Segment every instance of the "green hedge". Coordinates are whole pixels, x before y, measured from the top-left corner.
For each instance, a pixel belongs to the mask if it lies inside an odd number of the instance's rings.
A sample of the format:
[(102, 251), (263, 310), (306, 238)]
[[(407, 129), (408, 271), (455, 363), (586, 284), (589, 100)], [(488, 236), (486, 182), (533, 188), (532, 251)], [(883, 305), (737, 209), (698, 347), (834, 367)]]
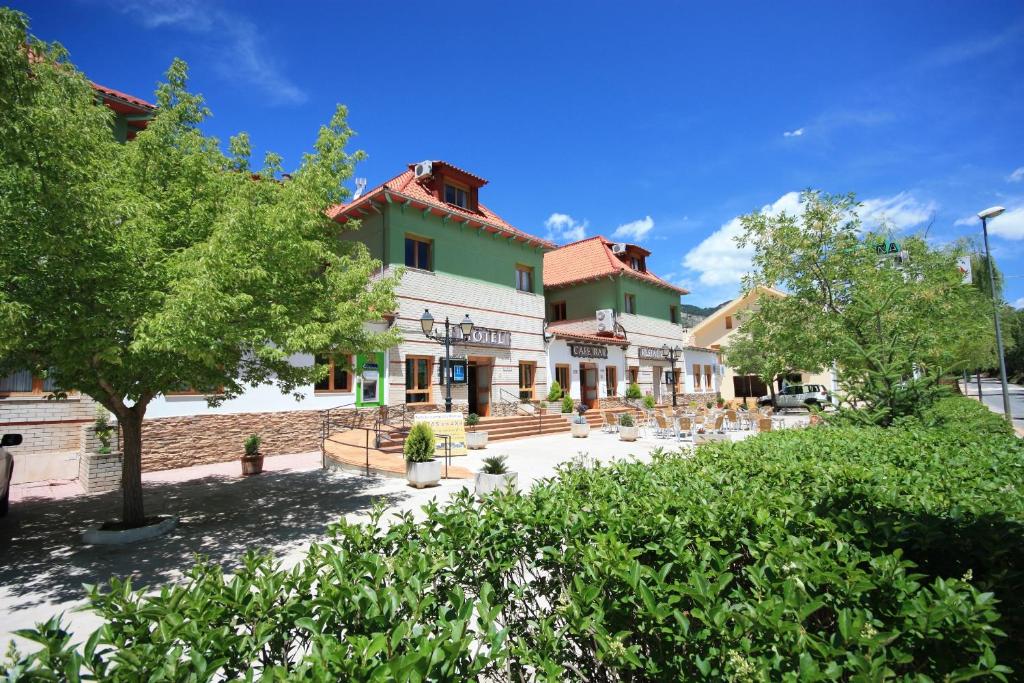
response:
[(1023, 665), (1024, 565), (1024, 447), (962, 400), (934, 408), (934, 428), (916, 422), (891, 429), (830, 427), (769, 433), (740, 443), (703, 446), (694, 457), (658, 453), (651, 462), (598, 466), (577, 461), (524, 496), (497, 494), (479, 506), (467, 492), (444, 509), (429, 505), (422, 523), (407, 514), (386, 524), (379, 511), (370, 525), (337, 524), (327, 542), (314, 546), (303, 564), (286, 571), (254, 554), (233, 578), (213, 566), (198, 564), (188, 582), (145, 597), (119, 582), (90, 594), (94, 608), (109, 622), (82, 650), (70, 649), (54, 621), (33, 636), (46, 644), (43, 654), (13, 660), (15, 680), (85, 667), (103, 678), (178, 680), (261, 676), (315, 680), (745, 680), (965, 680), (976, 677), (1005, 680)]

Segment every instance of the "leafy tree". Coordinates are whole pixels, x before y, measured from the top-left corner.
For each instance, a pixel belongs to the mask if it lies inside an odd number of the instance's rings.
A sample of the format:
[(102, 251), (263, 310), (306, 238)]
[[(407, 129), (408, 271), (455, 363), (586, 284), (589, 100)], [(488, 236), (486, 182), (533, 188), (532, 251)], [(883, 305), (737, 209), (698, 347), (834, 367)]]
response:
[[(818, 370), (820, 363), (810, 354), (804, 353), (805, 348), (787, 343), (786, 335), (790, 333), (791, 325), (780, 325), (773, 319), (763, 316), (757, 316), (754, 311), (744, 311), (736, 316), (740, 326), (725, 349), (725, 362), (739, 374), (756, 376), (765, 383), (773, 400), (776, 395), (776, 378), (796, 370)], [(770, 303), (771, 297), (764, 296), (759, 301), (758, 308)]]
[(795, 366), (794, 359), (807, 359), (814, 366), (837, 366), (847, 404), (865, 409), (858, 416), (884, 426), (903, 414), (915, 414), (931, 400), (937, 381), (945, 373), (976, 365), (977, 359), (992, 348), (992, 326), (986, 315), (986, 297), (979, 289), (962, 285), (955, 261), (968, 249), (964, 243), (935, 249), (919, 236), (901, 238), (902, 255), (878, 254), (873, 246), (887, 239), (886, 231), (863, 232), (855, 197), (808, 191), (803, 194), (799, 215), (755, 213), (742, 217), (743, 232), (737, 244), (753, 249), (753, 270), (745, 285), (780, 285), (790, 296), (765, 301), (752, 318), (769, 331), (775, 352)]
[(208, 113), (201, 97), (186, 90), (187, 65), (175, 59), (157, 92), (158, 112), (133, 143), (116, 144), (111, 133), (111, 112), (96, 102), (89, 84), (60, 47), (27, 37), (27, 19), (19, 13), (0, 9), (0, 215), (0, 360), (0, 371), (27, 367), (88, 395), (116, 415), (123, 433), (123, 522), (137, 526), (145, 521), (141, 480), (142, 424), (149, 403), (158, 395), (187, 385), (212, 396), (211, 404), (239, 395), (247, 386), (274, 383), (286, 394), (325, 376), (324, 366), (297, 367), (289, 362), (294, 353), (317, 351), (354, 353), (390, 346), (395, 335), (370, 333), (363, 324), (394, 308), (394, 279), (374, 276), (380, 267), (361, 244), (338, 239), (346, 227), (328, 220), (325, 211), (348, 195), (343, 185), (363, 153), (345, 153), (350, 135), (344, 107), (339, 107), (295, 172), (286, 177), (277, 155), (268, 154), (259, 170), (250, 169), (248, 136), (231, 138), (229, 155), (199, 128)]

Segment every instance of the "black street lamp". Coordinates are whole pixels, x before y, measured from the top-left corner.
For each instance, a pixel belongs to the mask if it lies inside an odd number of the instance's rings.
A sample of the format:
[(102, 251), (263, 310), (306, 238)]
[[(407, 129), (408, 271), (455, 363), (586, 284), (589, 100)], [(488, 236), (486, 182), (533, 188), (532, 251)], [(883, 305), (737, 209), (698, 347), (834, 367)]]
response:
[[(445, 347), (444, 383), (446, 388), (445, 399), (445, 411), (450, 413), (452, 408), (451, 391), (451, 378), (450, 351), (451, 345), (460, 339), (452, 337), (452, 327), (446, 315), (443, 335), (433, 332), (434, 320), (428, 309), (426, 309), (420, 320), (422, 330), (425, 336), (436, 341)], [(474, 325), (467, 313), (464, 318), (458, 326), (462, 335), (461, 339), (468, 340), (472, 332)]]
[(670, 347), (665, 343), (662, 348), (663, 355), (666, 359), (670, 360), (672, 372), (672, 403), (673, 407), (677, 407), (676, 378), (676, 361), (682, 356), (682, 349), (678, 344), (674, 347)]

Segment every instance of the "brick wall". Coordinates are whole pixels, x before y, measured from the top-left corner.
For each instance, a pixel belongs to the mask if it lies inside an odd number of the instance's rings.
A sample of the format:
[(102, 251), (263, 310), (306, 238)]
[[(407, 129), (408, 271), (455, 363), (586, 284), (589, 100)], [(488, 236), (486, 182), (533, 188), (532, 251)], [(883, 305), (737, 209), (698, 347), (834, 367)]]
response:
[(317, 411), (276, 412), (203, 415), (150, 419), (143, 422), (143, 471), (153, 471), (235, 460), (242, 456), (244, 440), (252, 433), (262, 435), (261, 454), (268, 456), (316, 451), (320, 449), (321, 413)]
[(7, 398), (0, 400), (0, 432), (22, 433), (23, 442), (20, 446), (11, 449), (15, 456), (56, 451), (76, 451), (79, 446), (79, 427), (84, 423), (91, 423), (95, 418), (95, 402), (84, 396), (61, 400), (48, 400), (43, 397), (21, 398)]

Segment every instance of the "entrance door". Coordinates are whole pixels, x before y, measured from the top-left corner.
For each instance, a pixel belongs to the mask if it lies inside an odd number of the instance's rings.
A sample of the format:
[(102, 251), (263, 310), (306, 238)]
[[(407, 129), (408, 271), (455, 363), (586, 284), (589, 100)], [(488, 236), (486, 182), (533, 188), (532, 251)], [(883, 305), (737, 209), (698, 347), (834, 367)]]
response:
[(467, 380), (467, 387), (469, 411), (483, 417), (490, 415), (490, 389), (492, 368), (490, 364), (471, 360), (468, 367)]
[(580, 370), (581, 380), (581, 401), (590, 408), (595, 408), (599, 406), (598, 389), (598, 370), (595, 365), (581, 364)]
[(479, 415), (479, 408), (477, 392), (478, 381), (477, 383), (478, 369), (475, 364), (470, 364), (468, 367), (467, 379), (468, 399), (468, 407), (469, 413), (474, 413)]

